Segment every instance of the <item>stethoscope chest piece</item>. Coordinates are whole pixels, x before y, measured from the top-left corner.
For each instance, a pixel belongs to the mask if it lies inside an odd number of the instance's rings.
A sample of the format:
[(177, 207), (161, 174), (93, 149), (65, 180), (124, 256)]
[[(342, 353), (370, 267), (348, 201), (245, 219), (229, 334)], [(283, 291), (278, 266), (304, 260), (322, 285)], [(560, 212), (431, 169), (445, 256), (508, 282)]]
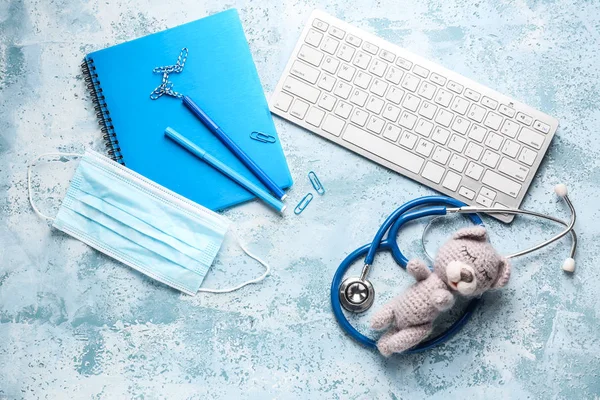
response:
[(374, 301), (375, 293), (373, 286), (371, 282), (361, 277), (350, 277), (343, 281), (339, 288), (339, 299), (343, 308), (350, 312), (359, 313), (366, 311), (371, 307)]

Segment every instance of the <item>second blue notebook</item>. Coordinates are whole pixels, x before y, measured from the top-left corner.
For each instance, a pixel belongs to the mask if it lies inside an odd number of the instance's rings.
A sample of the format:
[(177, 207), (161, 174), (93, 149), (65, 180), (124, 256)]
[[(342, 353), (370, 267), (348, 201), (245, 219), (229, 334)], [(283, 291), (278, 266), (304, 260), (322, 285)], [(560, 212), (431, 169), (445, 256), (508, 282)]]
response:
[[(236, 10), (232, 9), (187, 24), (89, 54), (84, 65), (84, 71), (108, 145), (110, 155), (138, 173), (210, 209), (218, 210), (252, 199), (251, 194), (165, 137), (164, 130), (169, 125), (257, 184), (263, 186), (246, 167), (176, 98), (163, 96), (157, 100), (151, 100), (149, 95), (161, 82), (162, 75), (151, 72), (155, 67), (175, 64), (181, 48), (188, 47), (189, 53), (183, 72), (170, 75), (174, 90), (191, 97), (282, 189), (291, 186), (292, 180), (248, 45)], [(276, 143), (262, 143), (249, 138), (252, 131), (264, 132), (277, 138)]]

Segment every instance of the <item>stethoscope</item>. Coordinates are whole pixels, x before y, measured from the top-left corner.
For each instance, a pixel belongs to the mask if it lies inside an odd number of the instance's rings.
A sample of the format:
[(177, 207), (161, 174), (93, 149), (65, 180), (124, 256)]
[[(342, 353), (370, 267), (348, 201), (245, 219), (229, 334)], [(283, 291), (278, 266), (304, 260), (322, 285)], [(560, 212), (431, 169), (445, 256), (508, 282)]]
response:
[[(552, 221), (565, 226), (564, 230), (547, 240), (529, 248), (507, 256), (505, 258), (515, 258), (538, 250), (571, 233), (572, 239), (570, 255), (563, 264), (563, 269), (572, 272), (574, 268), (574, 257), (577, 245), (577, 237), (574, 229), (576, 214), (574, 207), (568, 196), (566, 185), (561, 184), (555, 187), (555, 192), (564, 199), (571, 212), (571, 220), (567, 222), (553, 216), (516, 208), (498, 208), (469, 206), (458, 200), (444, 196), (426, 196), (412, 200), (399, 207), (386, 219), (377, 232), (372, 242), (353, 251), (342, 261), (333, 278), (331, 289), (331, 302), (334, 314), (341, 328), (353, 339), (370, 348), (376, 349), (376, 341), (364, 335), (351, 325), (341, 308), (354, 313), (364, 312), (372, 306), (375, 296), (374, 287), (367, 277), (372, 267), (377, 252), (385, 250), (390, 251), (395, 262), (405, 270), (408, 260), (397, 244), (398, 231), (408, 222), (425, 217), (442, 216), (453, 214), (463, 214), (474, 224), (483, 226), (483, 222), (477, 213), (524, 215), (528, 215)], [(480, 297), (470, 301), (459, 318), (445, 331), (405, 352), (414, 353), (424, 351), (447, 341), (467, 323), (480, 302)], [(355, 261), (366, 254), (364, 265), (360, 276), (343, 279), (345, 274)]]

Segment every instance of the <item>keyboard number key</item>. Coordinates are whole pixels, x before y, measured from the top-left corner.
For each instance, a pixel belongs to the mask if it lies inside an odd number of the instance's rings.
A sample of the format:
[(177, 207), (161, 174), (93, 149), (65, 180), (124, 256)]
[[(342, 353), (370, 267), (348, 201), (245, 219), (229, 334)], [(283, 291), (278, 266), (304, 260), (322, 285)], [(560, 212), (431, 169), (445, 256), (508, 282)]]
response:
[(305, 42), (313, 46), (318, 47), (323, 37), (323, 34), (313, 29), (310, 29), (307, 34), (305, 38)]
[(383, 77), (384, 74), (387, 68), (387, 63), (384, 62), (377, 59), (375, 59), (371, 64), (369, 68), (369, 72), (379, 77)]
[(355, 50), (352, 46), (346, 44), (342, 44), (338, 53), (338, 58), (349, 63), (352, 58), (354, 54)]
[(425, 81), (424, 80), (419, 89), (418, 94), (428, 100), (432, 99), (435, 93), (436, 89), (436, 87), (430, 83), (429, 83)]
[(277, 96), (276, 100), (274, 103), (274, 107), (275, 107), (285, 112), (287, 112), (287, 111), (293, 100), (293, 97), (286, 93), (282, 92), (280, 92)]
[(366, 69), (370, 62), (372, 57), (363, 52), (359, 51), (357, 55), (354, 59), (353, 64), (362, 69)]
[(430, 161), (428, 161), (423, 170), (421, 174), (423, 177), (437, 184), (439, 184), (445, 171), (444, 168)]
[(456, 96), (452, 104), (451, 109), (457, 113), (464, 115), (468, 109), (469, 103), (468, 101), (458, 96)]
[(339, 45), (339, 41), (336, 40), (329, 36), (327, 36), (323, 42), (322, 46), (321, 47), (322, 50), (329, 54), (334, 55)]
[(468, 117), (473, 120), (479, 123), (481, 123), (487, 111), (482, 107), (477, 105), (478, 104), (473, 104), (470, 109), (468, 113)]
[(434, 101), (444, 107), (448, 107), (449, 106), (453, 96), (451, 93), (443, 89), (439, 89), (435, 97)]
[(327, 115), (323, 124), (322, 129), (326, 132), (339, 137), (342, 131), (344, 126), (344, 122), (343, 120), (332, 115)]
[(452, 191), (456, 191), (462, 179), (462, 176), (451, 171), (448, 171), (444, 180), (442, 184), (442, 186)]
[(316, 107), (312, 107), (309, 111), (306, 117), (305, 121), (308, 123), (317, 127), (320, 125), (325, 114), (326, 113)]
[(386, 73), (385, 79), (394, 84), (397, 85), (400, 83), (403, 73), (403, 72), (393, 66), (388, 69), (387, 75)]
[(419, 85), (420, 79), (413, 75), (409, 74), (405, 74), (405, 76), (401, 86), (406, 89), (413, 92), (417, 89), (418, 85)]

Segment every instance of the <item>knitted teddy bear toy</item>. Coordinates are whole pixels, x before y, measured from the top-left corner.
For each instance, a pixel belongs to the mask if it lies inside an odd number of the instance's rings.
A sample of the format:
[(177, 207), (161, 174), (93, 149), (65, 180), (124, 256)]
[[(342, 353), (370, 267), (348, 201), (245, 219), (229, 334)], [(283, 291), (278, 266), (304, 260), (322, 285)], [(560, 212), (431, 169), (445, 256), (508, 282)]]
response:
[(432, 272), (421, 260), (413, 259), (408, 262), (406, 269), (417, 281), (409, 289), (386, 304), (373, 315), (370, 326), (376, 330), (389, 329), (382, 335), (377, 344), (379, 351), (385, 356), (412, 348), (420, 342), (431, 332), (435, 318), (443, 311), (450, 309), (454, 305), (456, 293), (466, 297), (477, 297), (489, 289), (504, 287), (509, 280), (511, 267), (507, 259), (498, 254), (488, 241), (485, 228), (481, 226), (460, 229), (438, 250)]

